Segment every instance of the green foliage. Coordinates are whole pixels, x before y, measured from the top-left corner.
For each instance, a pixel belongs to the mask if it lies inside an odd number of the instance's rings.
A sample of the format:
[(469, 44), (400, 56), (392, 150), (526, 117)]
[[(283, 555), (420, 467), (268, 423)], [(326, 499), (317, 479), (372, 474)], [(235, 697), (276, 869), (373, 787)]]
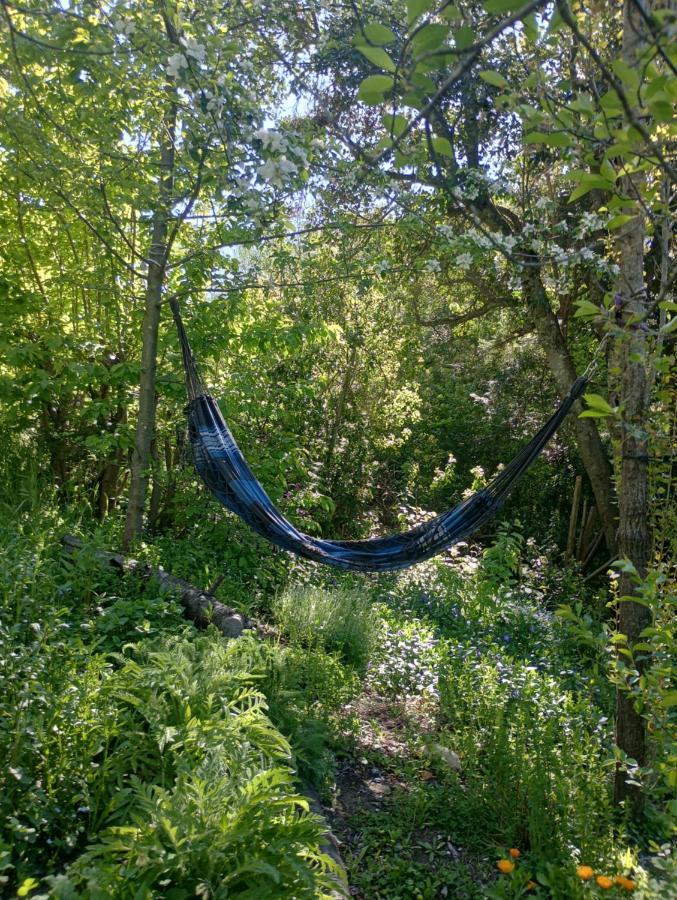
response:
[(131, 659), (121, 659), (122, 667), (109, 683), (112, 696), (121, 707), (125, 721), (120, 737), (125, 759), (138, 770), (113, 797), (107, 825), (65, 874), (52, 880), (54, 895), (67, 897), (74, 887), (86, 895), (137, 896), (140, 887), (151, 895), (171, 884), (171, 896), (194, 896), (197, 890), (216, 896), (316, 897), (329, 887), (329, 863), (319, 850), (323, 826), (307, 812), (307, 802), (296, 795), (288, 766), (290, 747), (266, 717), (262, 694), (255, 688), (254, 673), (261, 659), (257, 644), (246, 639), (227, 645), (217, 633), (138, 649)]
[(294, 646), (307, 648), (311, 652), (317, 648), (338, 653), (344, 661), (360, 672), (365, 670), (375, 638), (374, 616), (369, 596), (356, 590), (324, 590), (317, 588), (289, 588), (274, 599), (272, 610), (281, 630)]
[(324, 652), (318, 645), (312, 646), (281, 648), (270, 654), (265, 679), (260, 686), (267, 699), (271, 719), (289, 739), (293, 749), (294, 765), (303, 781), (325, 790), (330, 789), (335, 771), (333, 751), (336, 747), (338, 731), (347, 725), (342, 712), (345, 706), (360, 693), (360, 681), (355, 671), (342, 665), (337, 657)]
[(226, 644), (217, 632), (200, 635), (183, 623), (175, 601), (134, 580), (106, 574), (94, 557), (83, 554), (67, 565), (54, 538), (64, 523), (43, 496), (42, 506), (18, 511), (3, 528), (0, 639), (2, 646), (0, 723), (2, 883), (26, 895), (50, 874), (53, 896), (136, 896), (140, 885), (152, 897), (170, 885), (182, 896), (192, 896), (199, 887), (218, 895), (316, 897), (328, 886), (329, 861), (319, 852), (322, 828), (295, 792), (289, 744), (269, 720), (265, 698), (258, 687), (269, 668), (268, 656), (252, 638)]

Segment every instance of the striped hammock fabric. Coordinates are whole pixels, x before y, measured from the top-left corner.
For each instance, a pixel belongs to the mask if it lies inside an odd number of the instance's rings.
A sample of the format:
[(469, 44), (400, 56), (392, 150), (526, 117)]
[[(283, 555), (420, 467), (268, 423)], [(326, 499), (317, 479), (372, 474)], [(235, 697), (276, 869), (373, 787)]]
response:
[(575, 381), (569, 394), (542, 428), (487, 486), (452, 509), (408, 531), (390, 536), (354, 541), (333, 541), (310, 536), (297, 529), (277, 508), (251, 470), (222, 415), (216, 402), (206, 391), (200, 379), (183, 326), (176, 301), (170, 301), (179, 334), (187, 382), (189, 435), (196, 469), (204, 483), (219, 502), (240, 517), (257, 533), (280, 548), (311, 560), (346, 570), (361, 571), (385, 571), (406, 568), (434, 556), (471, 534), (491, 518), (503, 505), (516, 483), (529, 468), (559, 427), (586, 386), (588, 378), (580, 377)]

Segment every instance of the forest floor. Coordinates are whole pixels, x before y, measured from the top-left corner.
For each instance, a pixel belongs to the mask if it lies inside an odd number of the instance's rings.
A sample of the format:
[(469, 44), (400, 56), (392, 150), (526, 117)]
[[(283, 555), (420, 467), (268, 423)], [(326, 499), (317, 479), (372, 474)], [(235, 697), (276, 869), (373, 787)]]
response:
[(345, 714), (357, 717), (353, 753), (338, 760), (332, 801), (325, 811), (348, 867), (351, 895), (364, 900), (372, 897), (483, 896), (482, 887), (495, 879), (489, 875), (493, 861), (486, 855), (473, 854), (454, 844), (448, 834), (448, 812), (439, 801), (443, 797), (445, 776), (462, 769), (457, 755), (440, 745), (435, 749), (436, 725), (431, 700), (395, 701), (368, 693), (345, 709)]
[[(397, 575), (362, 578), (297, 565), (280, 573), (281, 554), (260, 557), (250, 579), (224, 581), (218, 598), (267, 623), (262, 633), (228, 641), (213, 628), (201, 633), (185, 622), (179, 602), (151, 581), (111, 572), (87, 550), (67, 558), (57, 539), (78, 525), (47, 505), (13, 511), (0, 547), (0, 890), (25, 897), (218, 897), (227, 877), (229, 896), (312, 898), (326, 896), (319, 853), (323, 825), (298, 809), (300, 786), (307, 782), (320, 794), (324, 816), (339, 842), (353, 896), (365, 900), (414, 900), (535, 897), (562, 900), (628, 896), (623, 885), (604, 878), (633, 878), (636, 898), (670, 898), (669, 822), (656, 816), (650, 835), (632, 835), (611, 807), (613, 697), (600, 599), (584, 589), (575, 572), (557, 566), (511, 531), (501, 531), (488, 551), (468, 549)], [(214, 549), (189, 537), (139, 546), (134, 554), (198, 585), (214, 581), (206, 563)], [(87, 547), (115, 549), (115, 533), (80, 529)], [(596, 879), (582, 880), (576, 873), (578, 865), (591, 866)], [(215, 548), (227, 545), (215, 531)]]

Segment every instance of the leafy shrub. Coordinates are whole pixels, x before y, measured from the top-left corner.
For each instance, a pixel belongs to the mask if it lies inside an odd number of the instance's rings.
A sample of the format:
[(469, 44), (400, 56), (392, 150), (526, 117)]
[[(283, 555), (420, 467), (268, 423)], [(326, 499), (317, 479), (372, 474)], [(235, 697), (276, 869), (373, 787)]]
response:
[(603, 861), (612, 846), (610, 774), (606, 749), (611, 740), (609, 720), (585, 696), (564, 690), (558, 679), (525, 664), (500, 655), (476, 654), (470, 647), (465, 654), (455, 649), (448, 657), (440, 678), (441, 713), (449, 734), (449, 743), (463, 759), (467, 790), (461, 802), (467, 807), (471, 832), (464, 836), (465, 841), (492, 840), (499, 845), (537, 848), (539, 858), (552, 861), (570, 857), (572, 848), (578, 848), (585, 858)]
[(369, 595), (355, 590), (340, 589), (328, 590), (309, 586), (288, 588), (273, 601), (273, 612), (283, 634), (287, 636), (292, 645), (311, 648), (316, 647), (338, 652), (344, 661), (360, 671), (365, 671), (374, 639), (374, 617)]
[(345, 729), (345, 718), (341, 709), (359, 693), (360, 683), (358, 675), (352, 668), (344, 666), (335, 655), (329, 655), (319, 648), (307, 649), (293, 646), (270, 651), (266, 677), (260, 686), (268, 701), (271, 719), (288, 738), (292, 747), (294, 763), (302, 779), (320, 788), (326, 787), (334, 771), (334, 758), (331, 750), (334, 743), (334, 733), (339, 727)]
[(130, 648), (134, 658), (120, 658), (122, 668), (109, 680), (109, 695), (119, 706), (125, 724), (109, 753), (122, 754), (130, 767), (140, 773), (125, 779), (109, 803), (108, 825), (64, 875), (51, 878), (55, 897), (71, 897), (74, 890), (86, 896), (114, 896), (119, 898), (156, 895), (171, 887), (166, 896), (316, 897), (329, 887), (330, 862), (319, 850), (323, 831), (321, 822), (308, 813), (306, 801), (296, 795), (289, 766), (290, 746), (268, 719), (263, 695), (255, 688), (263, 662), (256, 642), (246, 639), (226, 644), (216, 632), (196, 637), (166, 640), (154, 646)]

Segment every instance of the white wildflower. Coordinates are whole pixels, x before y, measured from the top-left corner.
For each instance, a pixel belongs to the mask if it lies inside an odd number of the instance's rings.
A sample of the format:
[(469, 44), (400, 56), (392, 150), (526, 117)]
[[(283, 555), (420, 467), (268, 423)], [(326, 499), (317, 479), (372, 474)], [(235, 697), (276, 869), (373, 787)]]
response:
[(424, 265), (424, 271), (431, 273), (437, 273), (441, 272), (441, 265), (438, 259), (428, 259)]
[(465, 271), (465, 270), (469, 269), (472, 264), (473, 260), (471, 253), (461, 253), (456, 259), (456, 265)]
[(259, 176), (265, 180), (269, 181), (275, 185), (281, 185), (280, 173), (277, 164), (274, 160), (268, 160), (260, 166), (258, 166), (256, 170)]
[(449, 240), (454, 237), (454, 232), (452, 226), (448, 225), (441, 225), (437, 227), (437, 231), (446, 239)]

